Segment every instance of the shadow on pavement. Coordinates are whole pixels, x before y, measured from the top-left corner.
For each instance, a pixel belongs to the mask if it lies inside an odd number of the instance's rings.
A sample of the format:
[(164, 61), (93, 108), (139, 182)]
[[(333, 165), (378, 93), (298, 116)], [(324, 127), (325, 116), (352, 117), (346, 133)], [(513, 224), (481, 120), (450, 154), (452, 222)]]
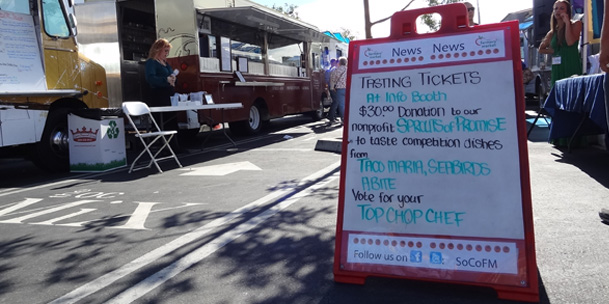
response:
[[(355, 285), (335, 283), (332, 275), (336, 225), (336, 205), (338, 190), (337, 186), (318, 189), (306, 198), (318, 203), (304, 206), (295, 205), (272, 216), (243, 236), (222, 247), (213, 255), (194, 266), (206, 272), (200, 273), (191, 271), (180, 275), (181, 280), (172, 280), (158, 287), (163, 298), (146, 298), (145, 304), (171, 303), (172, 296), (197, 290), (198, 280), (205, 280), (205, 286), (211, 288), (204, 292), (213, 295), (222, 291), (222, 283), (231, 282), (235, 288), (241, 287), (249, 293), (260, 289), (268, 293), (261, 295), (252, 295), (252, 303), (264, 304), (279, 303), (381, 303), (385, 304), (398, 303), (519, 303), (514, 301), (499, 300), (492, 289), (472, 286), (409, 280), (369, 277), (364, 285)], [(59, 251), (61, 256), (55, 260), (56, 268), (44, 281), (50, 285), (65, 281), (85, 283), (108, 271), (98, 267), (121, 254), (121, 249), (109, 256), (102, 244), (120, 244), (125, 252), (131, 247), (159, 236), (153, 234), (141, 239), (129, 239), (127, 232), (96, 233), (93, 237), (58, 241), (36, 241), (34, 236), (23, 237), (0, 243), (0, 261), (9, 261), (11, 257), (26, 254), (43, 254), (51, 250)], [(131, 281), (122, 283), (125, 289), (142, 280), (242, 224), (269, 208), (265, 206), (251, 211), (230, 224), (174, 251), (153, 264), (139, 270)], [(563, 156), (560, 161), (568, 162), (581, 168), (604, 185), (609, 186), (609, 179), (606, 174), (609, 163), (606, 153), (587, 148)], [(179, 226), (196, 225), (208, 220), (223, 217), (224, 213), (199, 211), (178, 213), (164, 219), (164, 230)], [(103, 177), (101, 181), (124, 181), (142, 178), (150, 174), (157, 174), (153, 168), (144, 173), (128, 174), (124, 172)], [(110, 216), (85, 227), (80, 232), (104, 228), (122, 222), (126, 218)], [(207, 158), (222, 157), (222, 150), (201, 156), (185, 158), (183, 164), (187, 165), (203, 161)], [(248, 149), (282, 140), (282, 135), (278, 134), (249, 144)], [(8, 281), (0, 277), (0, 294), (7, 293), (16, 287), (17, 282)], [(541, 276), (539, 276), (541, 303), (550, 303)], [(11, 271), (13, 266), (4, 262), (0, 262), (0, 274)], [(225, 299), (214, 303), (234, 303), (229, 295), (221, 295)], [(269, 191), (286, 188), (286, 183), (268, 187)], [(547, 130), (539, 128), (536, 134), (540, 139)], [(222, 266), (206, 269), (202, 264), (216, 264)]]
[(570, 153), (566, 148), (559, 149), (559, 153), (553, 154), (559, 158), (555, 161), (573, 165), (573, 166), (580, 168), (580, 169), (605, 187), (609, 189), (609, 152), (597, 146), (589, 146), (587, 147), (573, 148)]
[[(207, 299), (214, 303), (237, 303), (243, 294), (251, 295), (247, 302), (259, 304), (292, 303), (356, 304), (361, 303), (430, 303), (520, 303), (516, 301), (499, 300), (493, 289), (473, 286), (376, 277), (369, 277), (364, 285), (356, 285), (337, 283), (333, 281), (333, 267), (336, 205), (338, 186), (319, 189), (311, 198), (319, 204), (288, 208), (267, 219), (263, 224), (248, 232), (245, 237), (241, 237), (223, 247), (196, 268), (201, 271), (190, 271), (188, 275), (182, 275), (180, 281), (167, 283), (160, 287), (165, 299), (176, 297), (181, 293), (190, 291), (194, 293), (199, 281), (205, 281)], [(240, 290), (242, 294), (238, 295), (222, 294), (223, 286), (219, 282), (230, 282), (232, 290)], [(239, 224), (238, 223), (207, 238), (189, 250), (194, 250)], [(541, 278), (539, 278), (541, 303), (550, 303)], [(171, 302), (158, 298), (145, 298), (146, 303), (157, 304)], [(152, 272), (141, 272), (141, 280)], [(208, 264), (221, 266), (212, 268), (204, 267)], [(183, 252), (179, 255), (184, 255), (189, 252)]]

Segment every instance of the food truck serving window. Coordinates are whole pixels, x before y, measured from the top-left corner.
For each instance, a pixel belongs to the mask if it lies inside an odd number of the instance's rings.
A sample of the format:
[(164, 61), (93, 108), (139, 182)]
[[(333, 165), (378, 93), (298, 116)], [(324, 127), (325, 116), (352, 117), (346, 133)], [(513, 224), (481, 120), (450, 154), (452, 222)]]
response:
[(209, 35), (201, 35), (200, 40), (199, 38), (200, 44), (200, 50), (201, 54), (200, 55), (201, 57), (212, 58), (218, 58), (217, 45), (217, 41), (215, 36)]
[(238, 41), (236, 40), (231, 40), (232, 58), (239, 57), (244, 57), (249, 58), (247, 59), (251, 61), (255, 61), (259, 62), (262, 61), (261, 47), (257, 45)]
[(292, 45), (282, 46), (277, 48), (273, 48), (269, 49), (269, 59), (271, 62), (285, 65), (290, 66), (300, 66), (300, 56), (302, 52), (301, 44), (290, 44)]

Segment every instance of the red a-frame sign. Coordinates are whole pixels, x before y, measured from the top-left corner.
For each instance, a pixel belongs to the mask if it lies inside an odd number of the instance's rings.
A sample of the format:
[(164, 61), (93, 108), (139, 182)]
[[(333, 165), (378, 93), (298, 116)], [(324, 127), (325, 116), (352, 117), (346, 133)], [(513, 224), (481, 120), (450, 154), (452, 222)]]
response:
[[(531, 201), (518, 25), (516, 21), (471, 27), (467, 26), (467, 11), (462, 3), (395, 13), (391, 18), (391, 37), (350, 42), (349, 54), (347, 99), (343, 143), (334, 273), (336, 281), (363, 284), (367, 276), (378, 276), (486, 286), (496, 290), (500, 298), (535, 302), (539, 300)], [(429, 34), (416, 34), (416, 17), (428, 13), (438, 13), (442, 18), (440, 31)]]

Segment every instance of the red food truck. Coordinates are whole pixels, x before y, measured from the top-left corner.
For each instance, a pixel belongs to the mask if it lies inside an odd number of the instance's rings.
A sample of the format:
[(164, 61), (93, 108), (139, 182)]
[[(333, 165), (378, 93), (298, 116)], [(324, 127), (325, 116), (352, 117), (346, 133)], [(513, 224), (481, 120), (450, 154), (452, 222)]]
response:
[(184, 113), (178, 116), (180, 129), (198, 132), (203, 125), (213, 122), (228, 122), (232, 132), (250, 134), (257, 133), (269, 119), (300, 113), (310, 113), (316, 120), (322, 117), (324, 108), (320, 106), (324, 82), (324, 75), (321, 65), (322, 54), (332, 38), (322, 33), (314, 26), (250, 1), (184, 0), (130, 0), (122, 1), (110, 0), (106, 1), (93, 1), (76, 4), (75, 11), (79, 21), (79, 42), (82, 52), (106, 68), (111, 106), (118, 107), (123, 100), (146, 100), (147, 86), (144, 77), (144, 65), (150, 45), (158, 38), (165, 38), (173, 45), (168, 60), (171, 66), (179, 71), (176, 89), (179, 93), (204, 92), (212, 97), (214, 104), (239, 102), (244, 105), (242, 109), (225, 111), (222, 118), (219, 113)]

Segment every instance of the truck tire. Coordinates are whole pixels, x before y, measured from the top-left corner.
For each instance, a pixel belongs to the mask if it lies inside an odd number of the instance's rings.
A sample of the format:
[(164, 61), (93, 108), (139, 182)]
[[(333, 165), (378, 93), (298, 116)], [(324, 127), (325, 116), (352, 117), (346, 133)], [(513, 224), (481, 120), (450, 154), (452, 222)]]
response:
[(313, 121), (318, 121), (324, 118), (324, 107), (322, 102), (320, 99), (320, 105), (318, 110), (310, 112), (310, 115)]
[(263, 117), (264, 117), (262, 113), (263, 109), (258, 104), (254, 104), (250, 107), (249, 114), (249, 119), (245, 121), (240, 121), (229, 123), (230, 131), (235, 134), (242, 135), (253, 135), (258, 133), (261, 131), (264, 124)]
[(67, 118), (67, 109), (57, 109), (49, 112), (43, 133), (40, 141), (33, 145), (33, 161), (38, 167), (51, 172), (59, 172), (68, 171), (69, 167), (69, 140)]

